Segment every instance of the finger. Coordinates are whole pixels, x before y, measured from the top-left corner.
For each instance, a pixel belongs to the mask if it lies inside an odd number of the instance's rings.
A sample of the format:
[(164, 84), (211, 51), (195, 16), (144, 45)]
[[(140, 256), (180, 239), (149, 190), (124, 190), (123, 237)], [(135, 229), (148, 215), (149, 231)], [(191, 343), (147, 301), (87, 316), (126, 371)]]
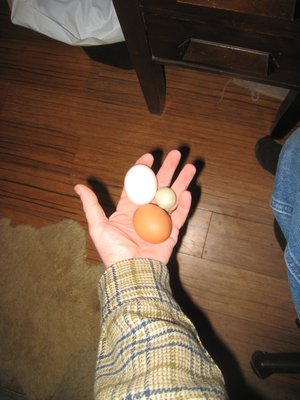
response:
[(171, 150), (167, 155), (162, 165), (157, 174), (158, 188), (164, 187), (168, 187), (170, 184), (177, 167), (178, 167), (181, 157), (181, 153), (177, 150)]
[(186, 164), (183, 168), (178, 176), (172, 186), (172, 188), (178, 196), (187, 189), (190, 184), (196, 173), (196, 167), (192, 164)]
[(88, 224), (90, 234), (93, 240), (94, 233), (96, 232), (100, 234), (104, 226), (107, 221), (107, 218), (102, 208), (99, 203), (97, 198), (94, 192), (90, 189), (84, 185), (78, 184), (80, 185), (76, 185), (74, 189), (79, 196), (81, 200), (86, 217)]
[(177, 209), (171, 214), (173, 225), (175, 227), (179, 230), (184, 224), (186, 220), (190, 210), (192, 197), (191, 198), (191, 193), (188, 191), (183, 191), (180, 196)]
[(136, 164), (142, 164), (146, 165), (151, 168), (153, 164), (154, 160), (153, 154), (147, 153), (143, 155), (136, 161)]

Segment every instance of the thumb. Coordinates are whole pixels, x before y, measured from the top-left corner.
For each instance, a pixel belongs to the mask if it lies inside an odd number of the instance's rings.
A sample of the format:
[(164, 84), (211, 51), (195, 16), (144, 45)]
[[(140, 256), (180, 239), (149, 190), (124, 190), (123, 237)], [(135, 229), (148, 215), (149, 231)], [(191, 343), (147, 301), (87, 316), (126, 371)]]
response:
[(94, 192), (85, 185), (77, 184), (74, 189), (76, 193), (77, 193), (81, 200), (86, 217), (89, 229), (90, 236), (94, 239), (95, 235), (98, 236), (102, 231), (107, 221), (107, 218)]

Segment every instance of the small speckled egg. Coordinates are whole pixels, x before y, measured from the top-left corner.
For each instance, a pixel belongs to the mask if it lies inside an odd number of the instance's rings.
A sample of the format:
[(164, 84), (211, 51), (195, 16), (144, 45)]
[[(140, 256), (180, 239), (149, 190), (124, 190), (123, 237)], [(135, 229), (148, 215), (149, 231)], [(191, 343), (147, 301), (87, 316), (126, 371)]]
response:
[(155, 175), (152, 169), (145, 165), (141, 164), (137, 164), (130, 168), (125, 177), (124, 183), (124, 187), (127, 195), (130, 200), (134, 203), (138, 205), (146, 204), (151, 202), (154, 198), (157, 190), (157, 180)]
[(156, 244), (160, 243), (168, 239), (171, 233), (172, 229), (172, 221), (170, 215), (164, 210), (158, 206), (154, 204), (145, 204), (138, 207), (134, 214), (133, 219), (133, 223), (135, 230), (140, 237), (144, 240), (151, 243)]
[(156, 192), (155, 199), (158, 205), (162, 208), (168, 211), (169, 210), (173, 207), (175, 206), (177, 199), (176, 194), (172, 189), (167, 187), (162, 187), (164, 188), (161, 188)]

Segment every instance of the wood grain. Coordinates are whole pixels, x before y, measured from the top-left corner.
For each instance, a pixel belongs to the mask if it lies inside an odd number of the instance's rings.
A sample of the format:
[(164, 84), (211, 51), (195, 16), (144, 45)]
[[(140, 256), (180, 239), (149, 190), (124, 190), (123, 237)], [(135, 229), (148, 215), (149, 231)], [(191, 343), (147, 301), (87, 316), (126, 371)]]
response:
[(231, 265), (237, 265), (246, 269), (267, 275), (285, 278), (285, 272), (283, 256), (281, 249), (273, 236), (273, 226), (250, 221), (217, 214), (214, 214), (211, 220), (210, 227), (206, 240), (203, 256), (204, 259), (221, 262)]
[[(143, 152), (153, 151), (156, 158), (156, 168), (169, 150), (176, 147), (182, 151), (185, 161), (194, 162), (198, 169), (198, 176), (191, 186), (194, 201), (192, 213), (188, 224), (183, 230), (177, 253), (170, 264), (172, 283), (177, 300), (196, 325), (203, 341), (222, 369), (226, 379), (231, 399), (292, 400), (299, 398), (300, 384), (298, 377), (288, 375), (278, 375), (261, 382), (251, 370), (249, 360), (252, 352), (258, 349), (273, 351), (292, 351), (300, 349), (300, 333), (294, 324), (295, 314), (288, 286), (283, 255), (273, 235), (273, 216), (268, 206), (273, 186), (273, 177), (261, 168), (255, 160), (254, 147), (257, 140), (269, 132), (279, 106), (279, 101), (262, 96), (254, 103), (249, 91), (223, 76), (170, 67), (166, 68), (168, 91), (165, 110), (161, 116), (150, 115), (147, 110), (135, 72), (121, 70), (90, 60), (82, 50), (55, 41), (31, 31), (11, 24), (6, 1), (0, 0), (0, 217), (9, 217), (13, 224), (25, 223), (38, 227), (68, 218), (78, 221), (87, 228), (81, 205), (73, 190), (74, 184), (88, 182), (96, 192), (108, 214), (112, 212), (122, 189), (124, 176), (127, 170)], [(98, 257), (87, 234), (88, 261), (94, 264)]]
[(292, 19), (294, 15), (296, 0), (273, 0), (244, 2), (236, 1), (213, 0), (215, 1), (208, 0), (175, 0), (179, 3), (183, 3), (206, 7), (211, 7), (238, 12), (251, 14), (258, 15), (274, 16), (278, 18), (288, 19)]

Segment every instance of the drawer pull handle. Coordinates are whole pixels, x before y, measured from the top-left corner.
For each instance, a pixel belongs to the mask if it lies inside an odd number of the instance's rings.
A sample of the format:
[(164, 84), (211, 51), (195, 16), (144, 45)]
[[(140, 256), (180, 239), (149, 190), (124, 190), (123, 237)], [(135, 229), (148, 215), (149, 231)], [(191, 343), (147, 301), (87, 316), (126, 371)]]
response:
[(178, 53), (179, 57), (182, 61), (202, 65), (210, 68), (244, 73), (256, 74), (257, 76), (266, 77), (279, 68), (279, 64), (271, 53), (252, 49), (244, 48), (226, 44), (206, 41), (197, 39), (190, 39), (182, 43), (178, 48)]

